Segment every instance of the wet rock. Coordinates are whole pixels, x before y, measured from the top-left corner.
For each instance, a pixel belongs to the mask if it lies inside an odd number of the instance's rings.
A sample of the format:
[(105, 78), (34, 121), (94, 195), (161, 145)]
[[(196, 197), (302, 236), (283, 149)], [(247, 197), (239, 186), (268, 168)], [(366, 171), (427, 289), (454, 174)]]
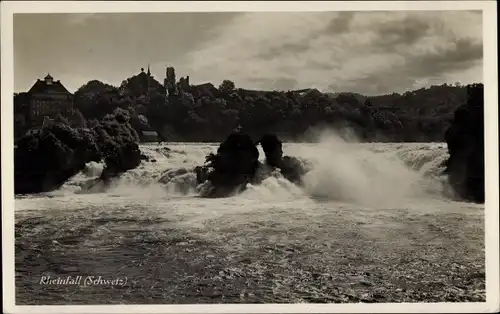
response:
[(272, 134), (265, 134), (259, 141), (260, 145), (261, 145), (266, 157), (266, 163), (274, 167), (278, 167), (279, 166), (283, 156), (282, 143), (277, 137), (276, 135)]
[(280, 169), (283, 176), (290, 181), (297, 184), (301, 184), (302, 176), (309, 171), (309, 166), (304, 162), (295, 157), (287, 156), (283, 156), (282, 142), (278, 139), (276, 135), (272, 134), (266, 134), (261, 138), (259, 142), (262, 147), (264, 152), (266, 156), (266, 163), (271, 166)]
[(99, 178), (94, 178), (96, 179), (91, 179), (80, 183), (81, 191), (77, 193), (83, 193), (81, 192), (88, 193), (103, 193), (109, 186), (110, 182), (108, 181), (104, 181)]
[[(128, 122), (128, 114), (122, 110), (118, 110), (112, 115), (108, 115), (91, 129), (81, 128), (73, 128), (61, 123), (50, 124), (38, 130), (34, 130), (16, 141), (14, 154), (15, 194), (26, 194), (46, 192), (58, 189), (70, 178), (85, 169), (86, 163), (104, 160), (105, 165), (99, 180), (107, 181), (128, 170), (135, 168), (140, 164), (142, 157), (138, 144), (139, 137)], [(96, 185), (94, 181), (90, 186)]]
[(94, 127), (95, 131), (98, 135), (98, 142), (106, 165), (100, 178), (104, 180), (109, 180), (128, 170), (138, 167), (141, 162), (141, 152), (139, 148), (139, 136), (129, 123), (130, 118), (125, 110), (116, 110), (114, 114), (106, 116), (98, 125)]
[(446, 132), (445, 138), (450, 156), (446, 163), (446, 171), (449, 184), (460, 198), (466, 200), (480, 203), (484, 203), (485, 193), (484, 170), (484, 97), (483, 84), (474, 84), (467, 86), (468, 98), (467, 103), (459, 108), (455, 111), (454, 118), (451, 125)]
[(208, 167), (204, 166), (196, 166), (194, 170), (195, 173), (197, 177), (197, 183), (200, 184), (206, 182), (208, 179), (208, 175), (210, 170)]
[(219, 147), (216, 154), (211, 153), (206, 158), (206, 162), (205, 166), (194, 168), (197, 175), (197, 183), (200, 184), (209, 181), (212, 188), (204, 189), (205, 192), (203, 196), (212, 197), (219, 197), (228, 196), (243, 191), (247, 183), (251, 183), (259, 166), (259, 153), (257, 148), (251, 138), (247, 134), (236, 132), (229, 135), (228, 137)]
[(188, 169), (184, 168), (175, 168), (173, 169), (168, 169), (164, 171), (161, 175), (161, 177), (159, 180), (160, 183), (165, 184), (169, 183), (170, 182), (175, 178), (186, 174), (189, 173)]
[[(287, 156), (283, 156), (282, 143), (275, 135), (269, 134), (265, 135), (255, 144), (247, 134), (236, 132), (229, 135), (227, 139), (222, 143), (218, 149), (216, 154), (209, 154), (206, 158), (206, 165), (194, 168), (197, 178), (198, 188), (202, 196), (211, 197), (221, 197), (234, 195), (243, 191), (248, 183), (257, 184), (270, 175), (276, 169), (280, 169), (283, 176), (292, 182), (297, 183), (301, 183), (301, 178), (308, 170), (304, 162), (294, 157)], [(266, 155), (266, 164), (264, 165), (258, 160), (259, 156), (259, 152), (257, 146), (260, 142)]]
[(14, 152), (15, 194), (25, 194), (46, 192), (54, 190), (63, 185), (68, 179), (84, 169), (87, 162), (93, 161), (98, 162), (102, 156), (95, 138), (94, 134), (81, 129), (73, 129), (66, 125), (60, 123), (56, 123), (40, 130), (35, 131), (19, 139), (16, 143), (16, 147)]

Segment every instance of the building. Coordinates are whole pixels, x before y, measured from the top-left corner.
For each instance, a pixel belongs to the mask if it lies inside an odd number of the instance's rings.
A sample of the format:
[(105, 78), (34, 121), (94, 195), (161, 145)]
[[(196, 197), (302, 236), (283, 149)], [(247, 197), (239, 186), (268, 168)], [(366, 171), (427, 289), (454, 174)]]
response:
[(41, 126), (46, 117), (53, 118), (59, 114), (64, 115), (68, 115), (74, 112), (73, 95), (61, 83), (59, 80), (55, 81), (49, 73), (43, 80), (38, 79), (28, 92), (19, 94), (15, 96), (15, 122), (19, 121), (34, 127)]
[(156, 81), (152, 75), (150, 70), (150, 66), (148, 64), (147, 72), (148, 73), (144, 74), (144, 70), (145, 69), (141, 68), (141, 72), (139, 76), (143, 79), (142, 85), (144, 89), (145, 94), (149, 96), (153, 92), (157, 91), (159, 92), (163, 90), (163, 86), (157, 81)]
[(148, 100), (155, 94), (163, 94), (164, 90), (163, 85), (154, 78), (151, 73), (149, 64), (146, 73), (144, 68), (140, 68), (140, 73), (131, 77), (126, 80), (122, 81), (121, 85), (119, 89), (119, 93), (121, 97), (131, 96), (132, 97), (143, 97)]

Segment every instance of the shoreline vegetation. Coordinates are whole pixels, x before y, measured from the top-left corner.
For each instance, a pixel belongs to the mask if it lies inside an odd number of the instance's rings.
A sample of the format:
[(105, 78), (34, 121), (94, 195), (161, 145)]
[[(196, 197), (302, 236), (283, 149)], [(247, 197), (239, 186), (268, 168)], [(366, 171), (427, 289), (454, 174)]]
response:
[[(211, 83), (193, 85), (189, 83), (189, 77), (176, 79), (174, 68), (169, 68), (167, 77), (162, 85), (145, 71), (126, 79), (117, 87), (94, 79), (81, 86), (74, 94), (74, 113), (57, 115), (56, 119), (73, 127), (90, 127), (118, 108), (129, 111), (131, 125), (139, 133), (143, 131), (156, 131), (163, 140), (169, 142), (223, 142), (231, 131), (237, 128), (256, 139), (267, 133), (275, 134), (284, 142), (307, 142), (314, 139), (314, 130), (325, 128), (349, 132), (361, 142), (443, 142), (445, 133), (453, 118), (453, 112), (467, 101), (467, 86), (443, 84), (406, 92), (402, 94), (397, 93), (375, 96), (368, 96), (346, 92), (322, 92), (313, 88), (290, 91), (269, 91), (238, 88), (233, 81), (225, 80), (217, 87)], [(34, 126), (28, 122), (15, 125), (15, 137), (20, 137)], [(15, 114), (21, 113), (23, 93), (14, 94)]]
[[(484, 202), (484, 107), (483, 84), (433, 86), (406, 93), (368, 97), (351, 93), (323, 93), (314, 88), (295, 91), (259, 91), (236, 88), (233, 82), (225, 79), (218, 88), (212, 84), (190, 85), (188, 77), (176, 82), (174, 68), (169, 68), (163, 85), (144, 72), (123, 81), (119, 88), (93, 79), (74, 93), (74, 112), (67, 116), (59, 114), (50, 124), (32, 132), (27, 131), (35, 127), (28, 123), (15, 126), (16, 142), (15, 157), (16, 193), (33, 193), (55, 189), (83, 168), (86, 162), (102, 159), (106, 164), (104, 182), (140, 164), (142, 158), (139, 146), (141, 131), (156, 131), (161, 142), (222, 142), (221, 147), (233, 132), (245, 134), (248, 141), (255, 143), (265, 134), (275, 136), (277, 142), (311, 142), (317, 129), (328, 129), (337, 131), (343, 136), (363, 142), (446, 142), (450, 156), (446, 163), (446, 171), (450, 184), (462, 199), (477, 202)], [(14, 112), (21, 100), (23, 94), (14, 94)], [(239, 156), (239, 146), (235, 145), (232, 154)], [(35, 185), (31, 182), (34, 177), (40, 178)], [(231, 169), (238, 166), (239, 160), (235, 160)], [(36, 156), (52, 156), (43, 159)], [(46, 174), (40, 177), (40, 171)]]

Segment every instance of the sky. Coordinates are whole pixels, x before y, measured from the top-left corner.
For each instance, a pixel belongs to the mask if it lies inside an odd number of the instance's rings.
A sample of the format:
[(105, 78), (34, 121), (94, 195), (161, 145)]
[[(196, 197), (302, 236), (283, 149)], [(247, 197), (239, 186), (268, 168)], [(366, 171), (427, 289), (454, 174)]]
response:
[(150, 64), (152, 75), (163, 83), (166, 65), (175, 67), (177, 77), (189, 75), (192, 84), (211, 82), (217, 87), (224, 78), (234, 81), (237, 87), (252, 89), (266, 89), (289, 90), (305, 88), (316, 88), (324, 92), (354, 92), (366, 95), (374, 95), (412, 90), (432, 85), (483, 82), (482, 11), (366, 11), (362, 12), (295, 12), (181, 13), (115, 13), (15, 14), (14, 19), (14, 52), (15, 92), (27, 91), (37, 79), (49, 73), (73, 92), (88, 81), (95, 79), (117, 86), (125, 79), (137, 74)]

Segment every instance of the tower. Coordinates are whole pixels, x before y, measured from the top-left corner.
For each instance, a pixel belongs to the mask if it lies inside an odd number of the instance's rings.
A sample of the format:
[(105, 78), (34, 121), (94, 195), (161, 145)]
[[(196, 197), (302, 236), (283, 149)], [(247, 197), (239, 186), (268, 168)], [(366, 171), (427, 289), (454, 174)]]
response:
[(166, 70), (166, 77), (164, 81), (165, 88), (167, 93), (167, 95), (173, 95), (177, 94), (176, 85), (175, 69), (172, 67), (167, 67)]
[(148, 65), (147, 74), (149, 76), (151, 76), (150, 67), (149, 63)]
[(49, 73), (44, 79), (46, 84), (48, 85), (52, 85), (53, 83), (53, 78)]

